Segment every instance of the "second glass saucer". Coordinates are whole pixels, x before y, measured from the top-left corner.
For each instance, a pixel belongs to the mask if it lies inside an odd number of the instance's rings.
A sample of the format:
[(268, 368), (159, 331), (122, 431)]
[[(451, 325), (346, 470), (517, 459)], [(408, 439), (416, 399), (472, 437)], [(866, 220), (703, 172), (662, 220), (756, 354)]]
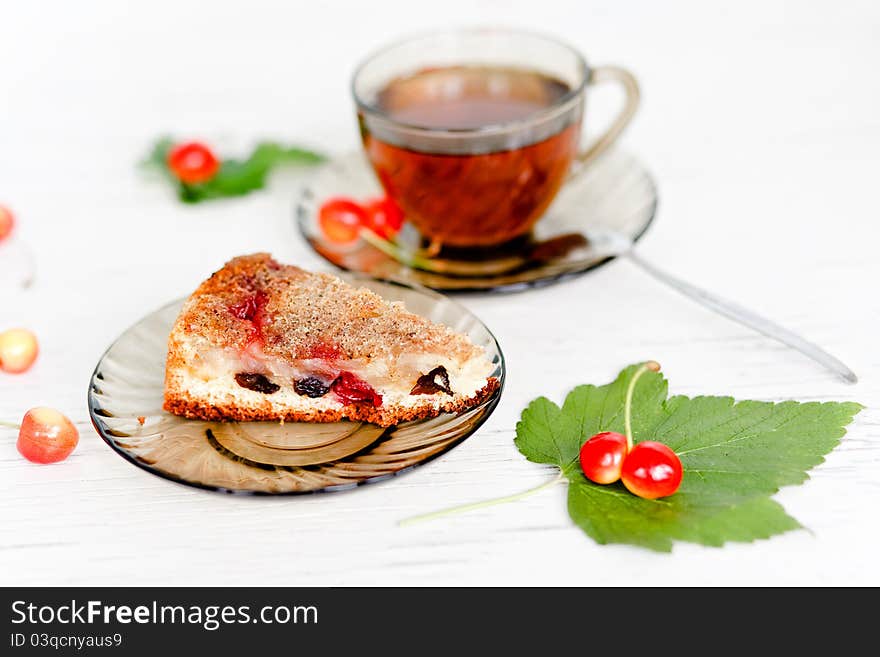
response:
[(333, 195), (362, 199), (382, 195), (382, 190), (363, 152), (355, 152), (334, 158), (314, 173), (302, 188), (296, 201), (295, 221), (298, 230), (316, 252), (337, 267), (379, 278), (401, 278), (440, 291), (513, 291), (547, 284), (585, 272), (610, 260), (610, 256), (598, 255), (589, 246), (584, 234), (597, 229), (613, 229), (637, 241), (653, 221), (657, 203), (657, 190), (652, 177), (634, 156), (619, 150), (613, 150), (600, 157), (585, 170), (571, 177), (530, 235), (494, 249), (445, 249), (435, 256), (426, 256), (422, 251), (423, 240), (411, 224), (405, 224), (394, 245), (380, 241), (360, 241), (353, 245), (340, 246), (326, 239), (319, 228), (318, 212), (322, 203)]

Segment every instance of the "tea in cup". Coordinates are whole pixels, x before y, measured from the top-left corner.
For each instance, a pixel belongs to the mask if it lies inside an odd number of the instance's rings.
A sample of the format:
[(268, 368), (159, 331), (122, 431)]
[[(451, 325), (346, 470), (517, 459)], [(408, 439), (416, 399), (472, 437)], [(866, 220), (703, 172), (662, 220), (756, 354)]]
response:
[[(387, 48), (370, 57), (354, 74), (353, 89), (365, 152), (384, 188), (436, 252), (443, 245), (458, 247), (493, 247), (528, 233), (546, 211), (576, 163), (584, 165), (612, 144), (634, 113), (638, 102), (638, 87), (632, 75), (616, 67), (590, 68), (576, 50), (552, 39), (534, 34), (495, 30), (465, 30), (418, 37)], [(587, 87), (611, 79), (622, 84), (628, 96), (623, 111), (600, 138), (584, 151), (579, 146)]]

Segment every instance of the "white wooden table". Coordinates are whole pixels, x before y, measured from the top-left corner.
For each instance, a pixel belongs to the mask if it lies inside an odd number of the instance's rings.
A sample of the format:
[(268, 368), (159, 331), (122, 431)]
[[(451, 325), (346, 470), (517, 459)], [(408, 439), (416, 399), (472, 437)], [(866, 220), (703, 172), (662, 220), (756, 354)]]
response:
[[(29, 325), (41, 338), (42, 354), (34, 370), (18, 377), (0, 374), (0, 418), (17, 420), (28, 407), (43, 404), (59, 408), (77, 422), (82, 442), (69, 461), (42, 468), (20, 459), (12, 430), (0, 429), (0, 584), (216, 585), (641, 584), (880, 584), (877, 559), (880, 494), (880, 353), (878, 349), (878, 200), (880, 5), (870, 2), (659, 3), (617, 0), (588, 3), (449, 1), (420, 13), (409, 3), (219, 2), (9, 3), (0, 15), (0, 201), (18, 211), (21, 238), (33, 247), (39, 264), (37, 283), (28, 293), (2, 292), (0, 326)], [(398, 479), (346, 493), (281, 499), (228, 497), (178, 486), (138, 470), (111, 452), (90, 426), (85, 403), (88, 378), (103, 349), (144, 314), (184, 294), (231, 255), (263, 249), (307, 267), (323, 266), (290, 228), (293, 176), (276, 177), (270, 191), (227, 202), (183, 208), (162, 185), (144, 182), (133, 165), (154, 138), (165, 131), (239, 146), (264, 136), (302, 142), (333, 153), (358, 147), (347, 76), (363, 54), (388, 40), (434, 25), (501, 23), (555, 33), (582, 48), (592, 62), (628, 65), (642, 81), (645, 103), (623, 142), (654, 171), (660, 186), (660, 216), (640, 247), (657, 264), (766, 314), (828, 348), (857, 371), (861, 383), (847, 387), (802, 356), (699, 308), (622, 261), (548, 289), (509, 296), (468, 296), (461, 299), (498, 335), (508, 360), (509, 382), (497, 411), (480, 431), (449, 454)], [(513, 445), (515, 423), (523, 406), (541, 393), (559, 401), (576, 383), (606, 383), (625, 365), (648, 357), (660, 360), (676, 394), (732, 394), (742, 399), (858, 400), (867, 406), (844, 440), (803, 486), (783, 490), (776, 498), (809, 529), (752, 544), (713, 549), (681, 543), (671, 555), (594, 544), (568, 521), (561, 486), (517, 503), (402, 529), (395, 524), (406, 516), (529, 488), (548, 478), (548, 471), (523, 459)], [(614, 109), (616, 96), (597, 92), (592, 109), (598, 123)]]

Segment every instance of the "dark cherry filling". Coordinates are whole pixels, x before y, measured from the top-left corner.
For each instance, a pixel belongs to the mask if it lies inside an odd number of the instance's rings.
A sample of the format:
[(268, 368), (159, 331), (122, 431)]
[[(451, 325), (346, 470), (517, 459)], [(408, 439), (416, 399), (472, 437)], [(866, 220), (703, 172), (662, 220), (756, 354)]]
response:
[(257, 373), (248, 373), (242, 372), (235, 375), (235, 380), (241, 387), (258, 392), (266, 394), (273, 394), (279, 390), (280, 386), (272, 382), (264, 375)]
[(322, 397), (330, 390), (330, 386), (326, 384), (321, 380), (315, 377), (308, 377), (294, 381), (294, 389), (300, 396), (307, 396), (311, 398), (318, 398)]
[(369, 403), (376, 407), (381, 406), (383, 400), (381, 395), (376, 392), (370, 385), (355, 375), (349, 372), (342, 372), (331, 385), (331, 389), (344, 404), (363, 403)]
[(444, 366), (438, 366), (426, 374), (419, 377), (416, 384), (411, 391), (410, 395), (427, 394), (435, 394), (439, 392), (443, 392), (449, 395), (454, 394), (451, 388), (448, 373)]

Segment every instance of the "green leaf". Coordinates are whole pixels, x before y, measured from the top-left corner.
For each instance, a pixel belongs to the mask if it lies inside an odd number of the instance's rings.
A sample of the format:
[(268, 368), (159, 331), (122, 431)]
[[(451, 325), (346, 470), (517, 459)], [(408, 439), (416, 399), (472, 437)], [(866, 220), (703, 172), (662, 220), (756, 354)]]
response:
[[(622, 371), (613, 383), (605, 386), (582, 385), (572, 390), (566, 398), (563, 408), (565, 414), (573, 419), (579, 427), (577, 451), (584, 440), (584, 436), (591, 436), (601, 431), (613, 431), (624, 432), (624, 407), (626, 392), (629, 381), (639, 366), (634, 364)], [(633, 393), (632, 419), (634, 427), (638, 427), (653, 424), (661, 410), (667, 394), (667, 383), (659, 373), (646, 372), (641, 378)]]
[(160, 170), (172, 180), (177, 187), (179, 199), (184, 202), (193, 203), (214, 199), (241, 196), (265, 187), (269, 173), (278, 167), (294, 165), (309, 166), (324, 161), (324, 157), (316, 152), (293, 146), (288, 147), (274, 142), (264, 142), (257, 145), (246, 160), (224, 159), (216, 175), (209, 181), (199, 184), (184, 184), (177, 180), (167, 168), (167, 156), (174, 143), (170, 138), (164, 137), (158, 141), (142, 164)]
[(645, 372), (634, 389), (632, 417), (634, 443), (649, 439), (666, 443), (681, 457), (684, 475), (681, 487), (673, 496), (649, 501), (630, 494), (620, 483), (604, 486), (592, 483), (582, 475), (577, 459), (580, 445), (600, 430), (624, 432), (624, 404), (626, 388), (638, 365), (624, 369), (615, 381), (603, 386), (582, 385), (571, 391), (561, 409), (545, 398), (535, 399), (523, 413), (517, 428), (516, 445), (529, 460), (558, 466), (569, 480), (568, 509), (572, 520), (598, 543), (622, 543), (668, 552), (676, 540), (718, 546), (730, 541), (746, 542), (769, 537), (801, 526), (770, 498), (782, 486), (802, 483), (808, 478), (807, 471), (824, 460), (824, 456), (836, 446), (856, 413), (862, 408), (859, 404), (830, 402), (818, 403), (735, 401), (729, 397), (667, 397), (667, 383), (659, 373)]
[(172, 138), (165, 136), (158, 140), (148, 154), (139, 164), (144, 169), (157, 171), (165, 175), (170, 176), (167, 166), (167, 161), (168, 155), (173, 145)]
[(538, 397), (523, 411), (521, 420), (517, 425), (517, 433), (515, 442), (520, 452), (533, 462), (557, 465), (564, 470), (577, 460), (581, 441), (579, 428), (572, 418), (562, 412), (557, 405), (544, 397)]
[(781, 505), (767, 497), (755, 497), (740, 504), (731, 506), (718, 506), (708, 503), (701, 505), (682, 505), (676, 495), (661, 500), (646, 500), (629, 493), (621, 484), (598, 486), (581, 476), (569, 478), (568, 508), (571, 518), (583, 531), (600, 544), (624, 543), (660, 551), (671, 551), (674, 540), (686, 541), (720, 548), (725, 542), (748, 542), (801, 527), (798, 522), (786, 514)]

